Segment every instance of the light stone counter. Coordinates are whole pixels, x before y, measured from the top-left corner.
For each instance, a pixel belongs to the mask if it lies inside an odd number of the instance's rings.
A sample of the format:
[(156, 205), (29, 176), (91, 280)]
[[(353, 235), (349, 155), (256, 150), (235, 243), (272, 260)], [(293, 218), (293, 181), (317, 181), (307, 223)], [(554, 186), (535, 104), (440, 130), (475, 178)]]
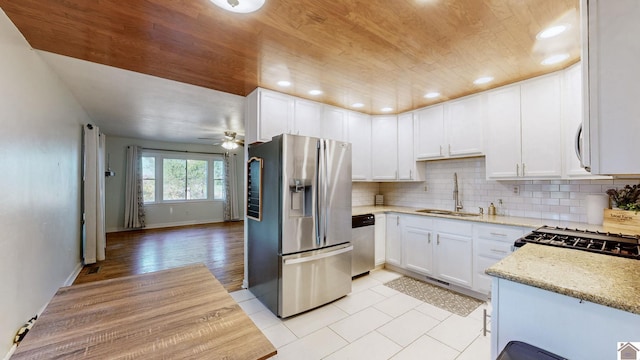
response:
[(640, 261), (636, 260), (607, 255), (598, 254), (572, 249), (564, 249), (550, 246), (533, 244), (526, 244), (518, 250), (486, 270), (487, 274), (587, 301), (634, 313), (640, 315)]
[(416, 212), (419, 208), (383, 205), (381, 206), (358, 206), (352, 208), (352, 215), (358, 215), (370, 213), (384, 213), (391, 212), (415, 215), (428, 216), (453, 219), (494, 224), (518, 226), (534, 228), (538, 228), (544, 225), (564, 227), (575, 229), (585, 229), (595, 231), (604, 231), (602, 226), (573, 222), (532, 218), (505, 216), (489, 215), (485, 214), (481, 216), (473, 217), (466, 216), (464, 217), (436, 214), (428, 214)]

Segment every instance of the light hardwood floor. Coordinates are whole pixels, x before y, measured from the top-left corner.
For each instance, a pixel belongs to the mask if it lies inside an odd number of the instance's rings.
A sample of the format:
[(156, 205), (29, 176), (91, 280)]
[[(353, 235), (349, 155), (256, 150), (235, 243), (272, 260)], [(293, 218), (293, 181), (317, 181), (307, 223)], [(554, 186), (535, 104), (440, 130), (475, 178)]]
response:
[(140, 230), (112, 233), (107, 234), (106, 260), (84, 267), (73, 283), (78, 284), (100, 280), (109, 279), (161, 270), (202, 262), (229, 292), (241, 289), (244, 271), (244, 231), (243, 222), (227, 222), (157, 229)]

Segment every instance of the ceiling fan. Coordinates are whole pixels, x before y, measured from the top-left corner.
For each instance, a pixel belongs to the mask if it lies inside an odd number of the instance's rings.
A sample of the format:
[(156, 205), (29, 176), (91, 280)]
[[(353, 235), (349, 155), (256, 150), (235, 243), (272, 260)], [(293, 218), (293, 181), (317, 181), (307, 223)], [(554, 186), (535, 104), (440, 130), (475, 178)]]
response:
[(217, 139), (209, 138), (198, 138), (200, 139), (211, 140), (215, 140), (218, 142), (214, 142), (213, 145), (218, 145), (228, 150), (232, 150), (237, 148), (239, 146), (244, 146), (244, 139), (234, 131), (224, 131), (224, 138), (215, 138)]

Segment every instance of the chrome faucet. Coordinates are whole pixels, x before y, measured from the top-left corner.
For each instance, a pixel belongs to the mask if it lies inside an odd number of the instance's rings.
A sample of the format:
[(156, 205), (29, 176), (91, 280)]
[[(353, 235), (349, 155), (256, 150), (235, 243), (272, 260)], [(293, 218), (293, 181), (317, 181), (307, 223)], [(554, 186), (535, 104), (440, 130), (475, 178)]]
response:
[(455, 173), (454, 171), (454, 184), (453, 197), (455, 202), (454, 207), (454, 211), (459, 211), (464, 207), (459, 199), (458, 180), (456, 171)]

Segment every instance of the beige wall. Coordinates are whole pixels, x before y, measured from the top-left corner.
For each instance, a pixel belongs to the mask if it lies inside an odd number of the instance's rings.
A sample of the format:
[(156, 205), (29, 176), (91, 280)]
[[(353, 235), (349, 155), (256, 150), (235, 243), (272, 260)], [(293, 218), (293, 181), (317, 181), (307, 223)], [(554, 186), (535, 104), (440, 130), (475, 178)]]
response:
[(44, 307), (59, 287), (65, 285), (80, 268), (80, 196), (81, 124), (90, 122), (86, 114), (63, 84), (30, 47), (2, 10), (0, 10), (0, 145), (0, 280), (2, 287), (0, 299), (0, 358), (10, 351), (15, 331)]

